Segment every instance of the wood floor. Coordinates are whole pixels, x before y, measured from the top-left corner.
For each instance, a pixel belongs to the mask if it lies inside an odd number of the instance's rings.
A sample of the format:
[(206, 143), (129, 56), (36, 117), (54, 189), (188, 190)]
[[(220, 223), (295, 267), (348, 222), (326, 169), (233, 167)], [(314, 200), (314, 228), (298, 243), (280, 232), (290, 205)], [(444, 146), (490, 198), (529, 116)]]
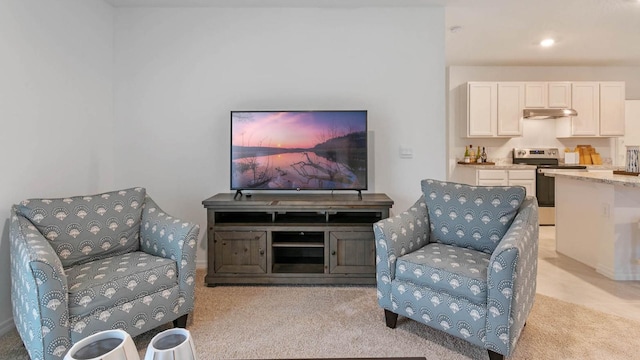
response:
[(640, 281), (613, 281), (598, 273), (593, 268), (555, 252), (555, 226), (540, 226), (540, 238), (537, 291), (538, 293), (569, 302), (582, 305), (600, 311), (635, 320), (640, 321)]

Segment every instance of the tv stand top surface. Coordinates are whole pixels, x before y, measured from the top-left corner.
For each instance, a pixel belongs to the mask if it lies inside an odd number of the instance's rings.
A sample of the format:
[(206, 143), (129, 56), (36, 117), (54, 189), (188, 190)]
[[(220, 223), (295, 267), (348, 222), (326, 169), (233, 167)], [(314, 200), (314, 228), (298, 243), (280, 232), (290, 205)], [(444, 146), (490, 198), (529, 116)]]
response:
[(301, 208), (312, 209), (376, 207), (383, 207), (390, 208), (393, 204), (393, 200), (383, 193), (362, 193), (362, 200), (357, 193), (319, 194), (315, 193), (309, 194), (286, 194), (260, 193), (254, 192), (251, 197), (242, 196), (234, 199), (234, 193), (219, 193), (201, 202), (205, 208), (249, 208), (253, 209), (260, 208), (278, 209), (279, 208)]

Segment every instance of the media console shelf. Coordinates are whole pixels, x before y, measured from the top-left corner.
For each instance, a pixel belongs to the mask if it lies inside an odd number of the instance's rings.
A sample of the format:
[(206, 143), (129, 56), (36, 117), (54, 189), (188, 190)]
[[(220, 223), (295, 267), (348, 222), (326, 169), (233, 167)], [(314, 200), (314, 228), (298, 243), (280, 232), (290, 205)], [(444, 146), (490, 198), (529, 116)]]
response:
[(250, 197), (236, 197), (231, 193), (220, 193), (202, 202), (207, 211), (208, 268), (205, 283), (209, 286), (225, 284), (375, 284), (375, 247), (372, 223), (388, 217), (393, 201), (385, 194), (351, 194), (254, 194)]

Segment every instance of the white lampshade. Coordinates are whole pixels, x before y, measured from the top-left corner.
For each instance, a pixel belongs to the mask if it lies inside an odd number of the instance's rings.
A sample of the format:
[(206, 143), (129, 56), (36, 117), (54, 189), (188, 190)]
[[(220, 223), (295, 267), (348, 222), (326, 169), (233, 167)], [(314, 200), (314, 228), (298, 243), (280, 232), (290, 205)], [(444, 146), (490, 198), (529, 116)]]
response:
[(166, 330), (154, 336), (148, 346), (144, 360), (197, 360), (195, 346), (191, 335), (188, 330), (181, 328), (175, 328)]
[(136, 347), (131, 337), (126, 331), (117, 329), (99, 332), (81, 340), (73, 345), (64, 358), (64, 360), (140, 360)]

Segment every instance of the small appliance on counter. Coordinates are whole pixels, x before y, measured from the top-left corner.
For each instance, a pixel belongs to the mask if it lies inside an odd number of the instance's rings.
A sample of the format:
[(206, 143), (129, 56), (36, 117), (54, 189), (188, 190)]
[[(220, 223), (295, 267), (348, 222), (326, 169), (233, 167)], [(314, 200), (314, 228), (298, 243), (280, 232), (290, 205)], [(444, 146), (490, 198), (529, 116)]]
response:
[(566, 148), (564, 154), (564, 163), (568, 165), (572, 165), (579, 164), (580, 162), (580, 156), (579, 152), (571, 150), (568, 148)]

